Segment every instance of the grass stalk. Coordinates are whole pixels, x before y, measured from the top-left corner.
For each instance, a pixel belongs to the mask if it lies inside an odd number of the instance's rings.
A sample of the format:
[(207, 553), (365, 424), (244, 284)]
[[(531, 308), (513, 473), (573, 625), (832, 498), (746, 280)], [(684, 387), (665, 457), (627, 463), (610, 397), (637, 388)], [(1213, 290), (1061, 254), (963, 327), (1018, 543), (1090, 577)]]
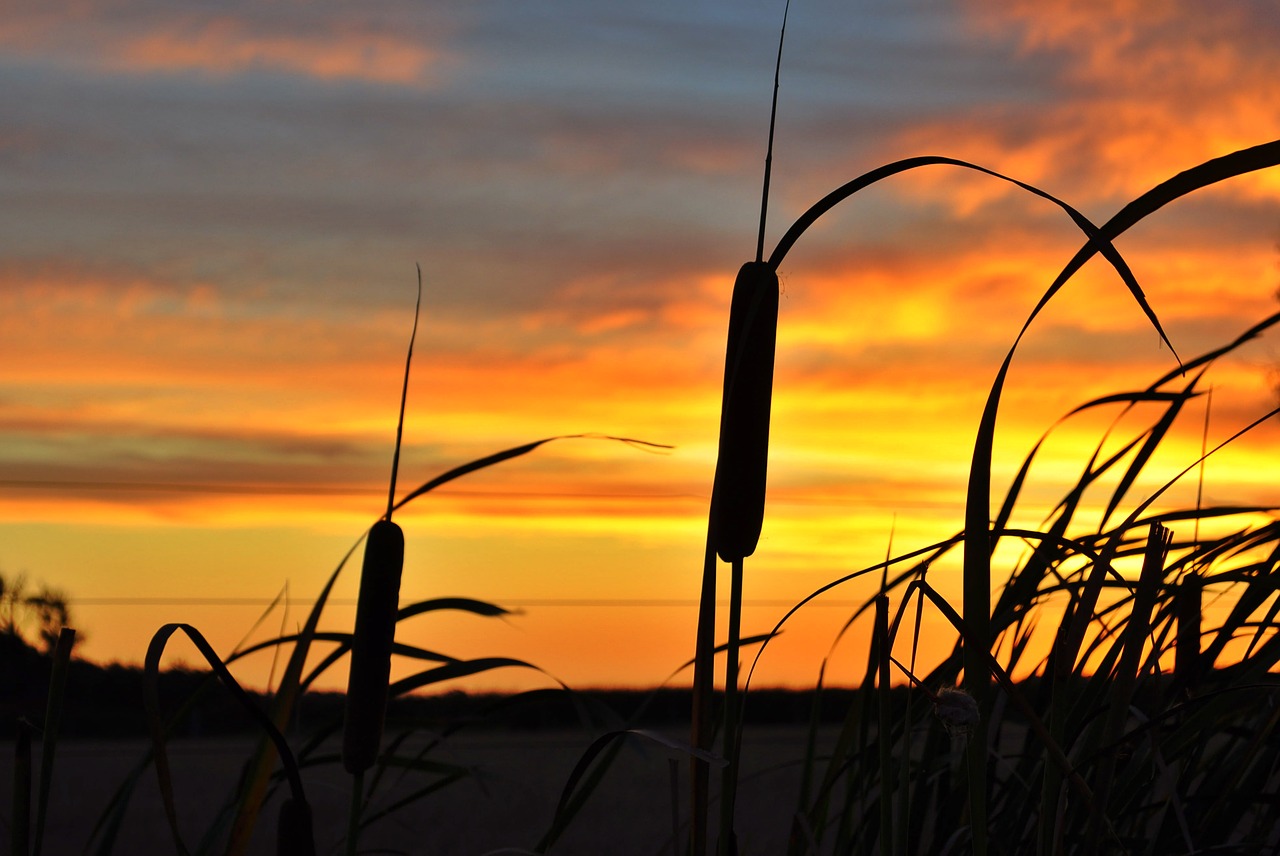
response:
[(874, 631), (877, 673), (877, 721), (876, 740), (879, 757), (879, 780), (880, 784), (879, 805), (880, 814), (879, 835), (879, 848), (881, 856), (892, 856), (894, 837), (893, 810), (892, 734), (893, 728), (891, 686), (890, 687), (891, 643), (889, 629), (889, 598), (884, 593), (875, 597)]
[(1146, 540), (1144, 559), (1129, 615), (1120, 644), (1122, 652), (1119, 662), (1108, 680), (1110, 684), (1109, 702), (1098, 743), (1105, 748), (1095, 776), (1095, 805), (1089, 823), (1089, 847), (1100, 847), (1107, 815), (1112, 782), (1116, 772), (1118, 749), (1140, 670), (1142, 654), (1150, 632), (1150, 616), (1155, 604), (1172, 535), (1170, 530), (1158, 523), (1152, 523)]
[[(716, 604), (716, 556), (711, 529), (714, 523), (709, 523), (703, 570), (696, 632), (692, 700), (691, 745), (705, 752), (711, 750), (714, 731), (714, 667)], [(690, 758), (690, 856), (705, 856), (707, 844), (710, 768), (706, 762), (695, 756)]]
[[(912, 720), (912, 705), (913, 693), (906, 694), (905, 711), (903, 716), (904, 728), (903, 748), (900, 769), (900, 786), (898, 790), (897, 821), (895, 827), (894, 853), (898, 856), (906, 856), (910, 851), (912, 790), (911, 786), (912, 744), (909, 724)], [(920, 638), (924, 595), (921, 589), (916, 590), (914, 621), (909, 672), (913, 679), (916, 668), (916, 659)], [(921, 570), (919, 578), (923, 581), (927, 573), (927, 564)], [(889, 560), (888, 555), (886, 561), (886, 573)], [(882, 584), (882, 589), (888, 587)]]
[(33, 856), (41, 856), (59, 731), (73, 647), (76, 639), (76, 631), (63, 626), (59, 631), (52, 655), (52, 664), (49, 689), (41, 740), (41, 762), (35, 821)]

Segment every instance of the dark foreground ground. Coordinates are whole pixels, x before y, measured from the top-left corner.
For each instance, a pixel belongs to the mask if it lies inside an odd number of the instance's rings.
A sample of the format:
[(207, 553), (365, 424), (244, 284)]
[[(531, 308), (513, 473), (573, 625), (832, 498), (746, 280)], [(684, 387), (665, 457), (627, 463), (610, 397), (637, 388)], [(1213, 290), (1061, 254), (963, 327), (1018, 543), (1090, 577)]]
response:
[[(531, 851), (547, 828), (566, 779), (591, 739), (581, 730), (539, 729), (530, 731), (492, 731), (456, 736), (429, 757), (468, 766), (473, 774), (370, 826), (361, 837), (362, 852), (469, 855)], [(631, 738), (600, 787), (552, 853), (583, 856), (672, 853), (671, 750), (638, 738)], [(44, 853), (81, 854), (115, 790), (148, 749), (146, 740), (70, 740), (59, 744)], [(742, 856), (783, 853), (800, 771), (790, 763), (803, 754), (804, 728), (796, 726), (759, 726), (748, 735), (744, 749), (744, 783), (739, 805)], [(254, 742), (249, 737), (223, 737), (175, 740), (171, 750), (178, 810), (187, 847), (193, 849), (231, 791)], [(115, 854), (165, 854), (178, 852), (166, 823), (153, 768), (141, 779), (122, 826)], [(337, 764), (306, 770), (304, 782), (315, 810), (318, 853), (338, 853), (346, 822), (350, 782)], [(273, 854), (276, 800), (272, 801), (250, 852)], [(378, 805), (385, 805), (431, 780), (423, 773), (411, 773), (390, 785)], [(680, 818), (687, 818), (687, 767), (681, 762), (678, 778)], [(6, 816), (12, 793), (8, 774), (0, 789)]]
[[(363, 852), (457, 855), (530, 852), (547, 831), (570, 773), (597, 734), (624, 726), (642, 727), (686, 743), (691, 702), (687, 688), (657, 691), (540, 691), (513, 697), (454, 694), (396, 699), (389, 710), (388, 735), (412, 726), (416, 741), (396, 749), (399, 756), (412, 756), (433, 735), (448, 734), (425, 758), (464, 767), (468, 775), (373, 823), (360, 837)], [(73, 661), (66, 683), (43, 853), (51, 854), (101, 853), (99, 824), (122, 785), (148, 756), (147, 718), (143, 708), (144, 678), (138, 669)], [(256, 725), (226, 690), (202, 672), (168, 671), (159, 676), (160, 707), (173, 730), (170, 748), (178, 815), (186, 848), (193, 853), (224, 811), (257, 741)], [(660, 854), (672, 852), (673, 806), (671, 759), (681, 762), (675, 780), (679, 821), (687, 823), (689, 778), (686, 757), (657, 743), (628, 736), (622, 753), (551, 854)], [(749, 730), (743, 752), (744, 781), (739, 804), (741, 854), (782, 853), (796, 799), (807, 723), (815, 712), (813, 692), (753, 691), (748, 709)], [(0, 639), (0, 851), (10, 841), (14, 782), (15, 734), (43, 723), (51, 663), (14, 637)], [(352, 784), (337, 762), (336, 742), (311, 755), (329, 760), (303, 769), (307, 797), (314, 809), (319, 853), (338, 853), (345, 833)], [(180, 853), (167, 825), (154, 767), (146, 766), (124, 812), (113, 852), (127, 855)], [(313, 734), (335, 734), (342, 721), (343, 699), (339, 694), (307, 694), (298, 705), (288, 731), (295, 752)], [(409, 770), (385, 776), (371, 811), (375, 813), (439, 779), (433, 771)], [(817, 712), (827, 734), (842, 720), (854, 694), (848, 689), (830, 689), (821, 696)], [(264, 812), (251, 853), (273, 854), (278, 794)], [(41, 748), (37, 739), (33, 754), (38, 768)], [(254, 695), (254, 704), (265, 707), (268, 700)], [(212, 840), (225, 841), (225, 826)]]

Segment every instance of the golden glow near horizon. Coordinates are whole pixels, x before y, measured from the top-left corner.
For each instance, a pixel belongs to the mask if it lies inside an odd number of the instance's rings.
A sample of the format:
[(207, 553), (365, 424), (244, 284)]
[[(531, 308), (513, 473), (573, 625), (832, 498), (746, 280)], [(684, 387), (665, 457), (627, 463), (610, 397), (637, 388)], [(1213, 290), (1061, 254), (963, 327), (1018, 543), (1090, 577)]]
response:
[[(0, 177), (9, 200), (0, 216), (0, 569), (65, 589), (91, 659), (138, 662), (160, 624), (189, 620), (229, 652), (287, 586), (290, 606), (271, 611), (252, 638), (294, 629), (342, 557), (383, 509), (417, 261), (426, 287), (405, 431), (400, 493), (468, 460), (545, 437), (593, 433), (672, 445), (649, 451), (596, 437), (566, 439), (451, 483), (400, 512), (408, 540), (403, 600), (471, 596), (520, 610), (506, 619), (421, 615), (402, 626), (403, 640), (456, 656), (517, 656), (574, 685), (655, 686), (691, 656), (706, 511), (713, 469), (730, 286), (753, 247), (778, 9), (649, 4), (622, 14), (572, 2), (427, 10), (379, 3), (266, 17), (247, 5), (212, 14), (140, 6), (127, 27), (93, 0), (59, 10), (19, 2), (0, 26), (12, 113), (0, 135)], [(767, 518), (758, 553), (747, 561), (745, 632), (764, 633), (811, 591), (898, 554), (959, 532), (974, 431), (997, 367), (1039, 296), (1085, 239), (1060, 208), (983, 174), (938, 165), (892, 178), (846, 201), (801, 238), (783, 263)], [(880, 163), (928, 153), (969, 160), (1058, 194), (1099, 224), (1153, 184), (1204, 160), (1276, 138), (1280, 112), (1274, 14), (1242, 4), (1204, 16), (1188, 1), (1160, 5), (956, 0), (923, 13), (822, 2), (794, 10), (784, 62), (767, 252), (786, 226), (826, 192)], [(1038, 524), (1122, 413), (1116, 406), (1054, 422), (1089, 398), (1146, 386), (1176, 365), (1113, 270), (1094, 259), (1032, 325), (1014, 361), (998, 425), (993, 502), (1046, 431), (1015, 519)], [(1229, 182), (1170, 205), (1117, 241), (1183, 359), (1223, 344), (1275, 310), (1280, 169)], [(880, 580), (870, 571), (800, 610), (762, 657), (754, 685), (811, 686), (841, 627)], [(1275, 405), (1276, 348), (1266, 336), (1213, 367), (1209, 443), (1218, 443)], [(1212, 502), (1279, 504), (1270, 424), (1209, 460), (1203, 494)], [(1155, 490), (1199, 457), (1204, 408), (1195, 404), (1169, 437), (1133, 494)], [(856, 682), (864, 662), (869, 616), (841, 638), (827, 680)], [(359, 553), (338, 581), (323, 627), (349, 630)], [(920, 671), (944, 655), (955, 635), (936, 614), (925, 616)], [(467, 687), (545, 686), (547, 676), (504, 670)], [(958, 604), (958, 550), (930, 573), (934, 585)], [(1156, 412), (1137, 407), (1115, 427), (1108, 449), (1143, 429)], [(1195, 471), (1164, 494), (1167, 507), (1195, 505)], [(240, 667), (249, 684), (266, 684), (272, 661), (263, 655)]]

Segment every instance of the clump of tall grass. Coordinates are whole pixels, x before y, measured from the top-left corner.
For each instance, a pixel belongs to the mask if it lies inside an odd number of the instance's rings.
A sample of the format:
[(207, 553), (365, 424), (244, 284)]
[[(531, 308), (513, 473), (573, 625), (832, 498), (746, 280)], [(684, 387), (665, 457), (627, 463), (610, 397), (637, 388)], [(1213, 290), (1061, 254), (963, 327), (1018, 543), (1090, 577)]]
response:
[[(949, 166), (976, 171), (1009, 183), (1060, 208), (1085, 237), (1085, 243), (1057, 275), (1035, 305), (999, 367), (980, 420), (970, 462), (963, 531), (936, 552), (960, 545), (963, 553), (963, 615), (949, 605), (926, 583), (922, 565), (909, 580), (906, 595), (917, 594), (917, 611), (926, 595), (960, 633), (949, 681), (963, 680), (967, 730), (963, 782), (963, 822), (951, 827), (957, 836), (962, 829), (975, 856), (1006, 848), (1012, 837), (989, 838), (1001, 794), (988, 770), (998, 733), (990, 728), (1012, 699), (1042, 746), (1040, 825), (1036, 842), (1044, 854), (1062, 852), (1064, 837), (1057, 813), (1067, 781), (1088, 811), (1088, 847), (1118, 838), (1107, 812), (1115, 771), (1106, 767), (1090, 789), (1064, 746), (1065, 681), (1081, 672), (1093, 652), (1082, 650), (1090, 628), (1111, 620), (1111, 611), (1097, 612), (1100, 592), (1116, 574), (1111, 563), (1130, 549), (1144, 512), (1163, 490), (1139, 505), (1119, 528), (1087, 547), (1066, 537), (1067, 515), (1041, 534), (1008, 529), (1009, 515), (1026, 474), (1025, 466), (996, 516), (991, 510), (991, 469), (996, 420), (1011, 361), (1035, 318), (1087, 261), (1100, 254), (1118, 276), (1176, 360), (1178, 354), (1114, 240), (1141, 220), (1188, 193), (1280, 163), (1280, 141), (1263, 144), (1202, 163), (1154, 187), (1099, 227), (1068, 203), (1037, 187), (967, 161), (937, 156), (908, 158), (879, 167), (835, 189), (812, 206), (787, 231), (765, 261), (764, 238), (782, 48), (788, 4), (779, 41), (756, 257), (739, 271), (731, 302), (718, 455), (710, 510), (695, 649), (691, 743), (705, 751), (714, 729), (712, 663), (715, 637), (716, 557), (731, 565), (724, 694), (720, 719), (727, 767), (722, 780), (718, 851), (723, 856), (737, 853), (734, 808), (743, 699), (738, 697), (738, 646), (744, 558), (755, 550), (764, 514), (769, 418), (777, 318), (777, 268), (807, 229), (832, 208), (872, 184), (920, 167)], [(1027, 537), (1039, 551), (1089, 560), (1091, 570), (1072, 591), (1065, 620), (1044, 671), (1057, 700), (1044, 718), (1020, 694), (995, 654), (1004, 644), (1020, 655), (1028, 636), (1002, 637), (1000, 606), (992, 609), (993, 553), (1003, 537)], [(878, 692), (878, 767), (849, 787), (878, 795), (878, 834), (866, 835), (868, 817), (854, 829), (843, 811), (836, 852), (853, 852), (856, 842), (876, 841), (880, 854), (926, 852), (909, 845), (910, 790), (891, 763), (889, 692), (892, 634), (886, 622), (889, 590), (904, 584), (901, 576), (863, 609), (874, 607), (876, 620), (873, 660), (862, 686), (868, 698)], [(710, 793), (705, 762), (692, 761), (690, 853), (705, 854)], [(1164, 531), (1156, 529), (1143, 545), (1144, 573), (1135, 624), (1139, 628), (1161, 587), (1154, 581), (1167, 549)], [(829, 772), (818, 808), (798, 814), (796, 850), (815, 849), (824, 831), (834, 772)], [(1134, 441), (1136, 467), (1126, 474), (1106, 510), (1109, 519), (1164, 434), (1153, 428), (1144, 442)], [(1176, 587), (1184, 626), (1199, 612), (1201, 578), (1194, 573)], [(1131, 693), (1146, 633), (1130, 631), (1120, 687)], [(1183, 674), (1198, 673), (1204, 660), (1193, 648), (1198, 631), (1181, 629)], [(1011, 590), (1027, 599), (1010, 608), (1019, 613), (1035, 612), (1037, 586)], [(1153, 389), (1140, 396), (1105, 401), (1171, 400), (1167, 391)], [(1110, 707), (1108, 738), (1115, 738), (1125, 707)], [(867, 762), (866, 719), (857, 758)], [(853, 758), (841, 757), (835, 769), (849, 775)], [(912, 748), (903, 747), (903, 777), (909, 771)], [(1074, 492), (1065, 502), (1072, 510), (1080, 503)], [(1212, 362), (1216, 354), (1202, 357), (1199, 366)], [(1004, 694), (992, 693), (994, 677)], [(1050, 567), (1042, 556), (1033, 567)]]
[[(1058, 205), (1087, 239), (1041, 296), (997, 371), (980, 421), (970, 463), (964, 530), (947, 541), (873, 566), (826, 585), (788, 613), (770, 635), (813, 598), (865, 573), (885, 573), (880, 593), (857, 611), (874, 613), (873, 645), (860, 695), (830, 759), (807, 758), (791, 853), (999, 853), (1198, 852), (1207, 845), (1264, 848), (1280, 844), (1280, 815), (1267, 809), (1280, 795), (1279, 684), (1268, 673), (1280, 660), (1274, 580), (1280, 568), (1280, 524), (1242, 528), (1212, 539), (1176, 538), (1165, 524), (1238, 519), (1276, 510), (1269, 507), (1224, 507), (1153, 511), (1156, 501), (1199, 460), (1118, 518), (1138, 478), (1215, 361), (1277, 324), (1280, 315), (1263, 320), (1230, 343), (1175, 368), (1143, 390), (1119, 393), (1083, 404), (1069, 415), (1110, 407), (1160, 409), (1157, 419), (1114, 452), (1095, 449), (1083, 473), (1039, 531), (1009, 525), (1039, 445), (1031, 451), (998, 509), (991, 508), (991, 466), (996, 418), (1008, 369), (1033, 320), (1085, 262), (1099, 254), (1112, 266), (1166, 344), (1173, 348), (1132, 272), (1112, 242), (1130, 227), (1182, 196), (1234, 177), (1280, 164), (1280, 140), (1208, 161), (1159, 184), (1100, 226), (1047, 192), (977, 165), (945, 157), (914, 157), (868, 172), (821, 199), (788, 230), (766, 264), (775, 269), (807, 228), (834, 206), (875, 182), (914, 168), (943, 165), (980, 171)], [(958, 639), (952, 655), (921, 680), (890, 654), (912, 601), (918, 634), (921, 609), (937, 609), (955, 628)], [(956, 610), (927, 582), (927, 567), (958, 547), (963, 552), (963, 606)], [(1119, 476), (1097, 532), (1075, 529), (1086, 496), (1106, 474)], [(992, 606), (993, 555), (1002, 541), (1024, 541), (1028, 550)], [(1041, 619), (1051, 608), (1065, 611), (1047, 656), (1039, 663), (1022, 662)], [(943, 729), (927, 727), (927, 716), (956, 717), (966, 719), (963, 763), (944, 746)], [(1228, 619), (1213, 629), (1202, 626), (1201, 605), (1206, 588), (1234, 603)], [(911, 705), (889, 690), (893, 668), (926, 688), (932, 705)], [(720, 828), (721, 853), (735, 852), (733, 817), (727, 813)], [(1213, 666), (1243, 635), (1249, 643), (1240, 661)], [(1121, 574), (1116, 565), (1140, 557), (1142, 570), (1136, 581)], [(1232, 442), (1280, 411), (1266, 412), (1227, 441)], [(737, 729), (742, 711), (725, 711), (724, 729)], [(1244, 776), (1250, 788), (1232, 795), (1232, 775)], [(889, 621), (890, 597), (899, 594), (897, 614)], [(1013, 683), (1014, 672), (1033, 674), (1031, 682)]]
[[(1027, 456), (988, 533), (992, 541), (1013, 540), (1026, 545), (989, 614), (993, 647), (981, 652), (985, 671), (996, 683), (978, 729), (965, 740), (987, 757), (987, 848), (998, 853), (1076, 853), (1271, 852), (1280, 836), (1280, 816), (1272, 807), (1280, 791), (1280, 682), (1272, 672), (1280, 663), (1275, 577), (1280, 570), (1280, 528), (1273, 506), (1210, 506), (1153, 510), (1156, 500), (1197, 462), (1145, 498), (1128, 496), (1186, 404), (1199, 396), (1209, 364), (1280, 323), (1277, 313), (1226, 345), (1185, 364), (1190, 380), (1172, 371), (1148, 387), (1088, 401), (1070, 415), (1116, 407), (1126, 413), (1152, 411), (1144, 427), (1118, 439), (1119, 451), (1094, 450), (1080, 476), (1038, 530), (1009, 525), (1039, 445)], [(929, 584), (926, 570), (966, 542), (964, 534), (853, 573), (824, 587), (815, 597), (859, 577), (892, 569), (881, 590), (849, 619), (874, 611), (873, 644), (859, 700), (851, 709), (834, 751), (826, 758), (810, 757), (797, 810), (791, 853), (964, 853), (976, 847), (975, 815), (965, 797), (971, 782), (950, 745), (954, 740), (935, 720), (942, 712), (885, 689), (885, 663), (910, 673), (890, 652), (913, 618), (917, 635), (921, 610), (933, 609), (957, 627), (957, 644), (951, 655), (918, 682), (933, 696), (959, 683), (972, 637), (970, 623)], [(1221, 622), (1207, 622), (1201, 608), (1206, 591), (1228, 608)], [(1196, 523), (1212, 521), (1223, 533), (1197, 537)], [(1102, 525), (1091, 525), (1084, 512), (1101, 504)], [(1271, 410), (1227, 440), (1231, 442), (1279, 411)], [(899, 605), (891, 622), (880, 618), (894, 597)]]

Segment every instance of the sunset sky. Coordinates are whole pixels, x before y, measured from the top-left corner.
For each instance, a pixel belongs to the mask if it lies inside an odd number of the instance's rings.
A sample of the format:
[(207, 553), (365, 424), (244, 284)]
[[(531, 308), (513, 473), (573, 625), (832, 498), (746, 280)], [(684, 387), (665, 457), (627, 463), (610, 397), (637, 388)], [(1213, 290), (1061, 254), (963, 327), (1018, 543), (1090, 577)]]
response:
[[(139, 662), (162, 623), (190, 621), (228, 653), (287, 585), (291, 607), (270, 614), (253, 638), (295, 627), (344, 553), (383, 510), (418, 262), (425, 289), (404, 434), (401, 492), (469, 459), (546, 436), (599, 432), (674, 446), (662, 454), (597, 439), (566, 440), (454, 483), (397, 515), (408, 538), (402, 602), (452, 594), (490, 600), (521, 612), (507, 620), (423, 615), (400, 626), (403, 639), (459, 657), (520, 656), (574, 686), (655, 686), (690, 657), (714, 455), (730, 291), (739, 264), (753, 257), (781, 3), (703, 2), (203, 2), (2, 0), (0, 26), (0, 572), (67, 591), (87, 658)], [(1217, 4), (1046, 0), (796, 0), (783, 59), (766, 254), (803, 210), (836, 186), (888, 161), (925, 154), (967, 159), (1057, 194), (1099, 224), (1155, 183), (1210, 158), (1280, 137), (1280, 18), (1271, 0)], [(851, 571), (959, 531), (969, 456), (985, 394), (1022, 321), (1083, 238), (1059, 208), (986, 176), (933, 166), (885, 181), (845, 202), (803, 237), (783, 262), (768, 507), (760, 547), (747, 562), (745, 633), (764, 632), (808, 592)], [(1275, 310), (1280, 273), (1280, 170), (1236, 179), (1167, 207), (1117, 242), (1184, 359), (1225, 342)], [(1144, 387), (1176, 364), (1112, 271), (1093, 261), (1035, 323), (1015, 361), (998, 431), (994, 483), (997, 497), (1034, 442), (1067, 410), (1092, 396)], [(810, 687), (836, 633), (873, 582), (837, 589), (800, 613), (764, 658), (756, 683)], [(1212, 444), (1273, 407), (1280, 346), (1265, 338), (1213, 369)], [(1275, 429), (1266, 425), (1207, 466), (1208, 501), (1278, 503)], [(1043, 452), (1018, 519), (1034, 525), (1082, 467), (1114, 413), (1066, 423)], [(1204, 409), (1189, 414), (1151, 469), (1155, 486), (1196, 460)], [(322, 627), (350, 629), (359, 562), (343, 571)], [(831, 679), (856, 680), (866, 631), (843, 642)], [(549, 678), (504, 670), (466, 687), (542, 686)], [(239, 672), (251, 685), (266, 685), (271, 661), (260, 657)], [(938, 588), (958, 599), (958, 565), (933, 572)], [(1194, 482), (1170, 490), (1170, 504), (1194, 503)], [(929, 619), (934, 649), (951, 641), (939, 619)], [(175, 643), (172, 661), (196, 655)]]

